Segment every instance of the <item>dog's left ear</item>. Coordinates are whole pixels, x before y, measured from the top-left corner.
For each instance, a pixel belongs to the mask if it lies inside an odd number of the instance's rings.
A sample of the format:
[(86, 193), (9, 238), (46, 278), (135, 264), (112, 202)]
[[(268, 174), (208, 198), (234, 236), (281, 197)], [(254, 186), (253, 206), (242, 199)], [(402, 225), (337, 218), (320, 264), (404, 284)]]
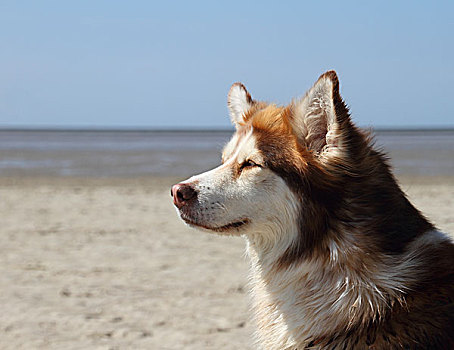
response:
[(232, 85), (228, 94), (228, 106), (230, 113), (231, 119), (235, 126), (244, 122), (244, 116), (247, 111), (252, 107), (255, 102), (245, 87), (242, 83), (237, 82)]
[(342, 99), (339, 92), (339, 81), (335, 71), (328, 71), (319, 77), (317, 81), (314, 85), (306, 94), (303, 98), (293, 102), (290, 123), (300, 143), (304, 144), (308, 148), (318, 155), (327, 152), (339, 150), (343, 143), (343, 134), (346, 129), (352, 126), (349, 116), (349, 112)]

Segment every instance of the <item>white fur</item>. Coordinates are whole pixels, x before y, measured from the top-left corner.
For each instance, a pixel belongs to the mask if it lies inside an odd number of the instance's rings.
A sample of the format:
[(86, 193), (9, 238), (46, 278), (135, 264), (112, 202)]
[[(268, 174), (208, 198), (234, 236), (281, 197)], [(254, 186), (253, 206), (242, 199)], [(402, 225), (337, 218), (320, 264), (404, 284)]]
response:
[[(183, 183), (193, 183), (198, 193), (198, 204), (189, 208), (184, 208), (179, 211), (183, 219), (189, 219), (192, 223), (211, 228), (218, 228), (244, 219), (248, 220), (247, 231), (254, 235), (255, 241), (265, 246), (273, 247), (277, 240), (277, 231), (282, 236), (289, 236), (282, 230), (287, 230), (290, 221), (296, 220), (297, 210), (293, 194), (282, 179), (268, 169), (257, 167), (244, 170), (238, 177), (234, 174), (238, 164), (250, 159), (259, 164), (263, 161), (255, 145), (255, 138), (251, 129), (246, 136), (239, 141), (234, 137), (226, 147), (224, 164), (212, 170), (190, 178)], [(238, 231), (227, 232), (231, 234), (243, 234), (241, 227)], [(236, 148), (231, 144), (237, 144)]]

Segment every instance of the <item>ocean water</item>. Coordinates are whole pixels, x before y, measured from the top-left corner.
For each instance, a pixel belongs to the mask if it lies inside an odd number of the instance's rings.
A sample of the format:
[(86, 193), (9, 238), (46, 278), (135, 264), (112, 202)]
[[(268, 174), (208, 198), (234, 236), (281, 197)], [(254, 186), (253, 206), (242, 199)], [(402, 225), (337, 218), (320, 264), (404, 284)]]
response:
[[(229, 140), (232, 131), (0, 131), (0, 176), (64, 176), (87, 177), (118, 177), (179, 176), (184, 177), (210, 169), (220, 163), (220, 153), (224, 144)], [(454, 176), (454, 130), (438, 131), (376, 131), (376, 145), (389, 155), (397, 175)]]

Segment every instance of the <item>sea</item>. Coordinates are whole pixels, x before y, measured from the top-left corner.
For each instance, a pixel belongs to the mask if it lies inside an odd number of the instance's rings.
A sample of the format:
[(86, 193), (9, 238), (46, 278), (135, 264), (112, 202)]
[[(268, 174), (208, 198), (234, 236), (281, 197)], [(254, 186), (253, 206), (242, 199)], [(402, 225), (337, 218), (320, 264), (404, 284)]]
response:
[[(121, 178), (163, 176), (185, 177), (202, 172), (220, 164), (220, 152), (232, 134), (232, 130), (196, 131), (181, 131), (81, 130), (0, 130), (0, 176), (16, 177), (29, 176), (87, 177), (94, 178)], [(447, 176), (454, 176), (454, 130), (375, 130), (375, 145), (389, 155), (396, 175)]]

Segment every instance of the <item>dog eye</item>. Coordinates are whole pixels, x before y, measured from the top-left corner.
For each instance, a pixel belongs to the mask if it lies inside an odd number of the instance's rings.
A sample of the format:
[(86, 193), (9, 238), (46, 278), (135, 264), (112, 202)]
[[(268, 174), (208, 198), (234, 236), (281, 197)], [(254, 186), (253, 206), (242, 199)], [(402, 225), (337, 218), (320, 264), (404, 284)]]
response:
[(244, 168), (261, 167), (260, 165), (250, 160), (247, 160), (243, 162), (240, 167), (240, 170), (243, 170)]

